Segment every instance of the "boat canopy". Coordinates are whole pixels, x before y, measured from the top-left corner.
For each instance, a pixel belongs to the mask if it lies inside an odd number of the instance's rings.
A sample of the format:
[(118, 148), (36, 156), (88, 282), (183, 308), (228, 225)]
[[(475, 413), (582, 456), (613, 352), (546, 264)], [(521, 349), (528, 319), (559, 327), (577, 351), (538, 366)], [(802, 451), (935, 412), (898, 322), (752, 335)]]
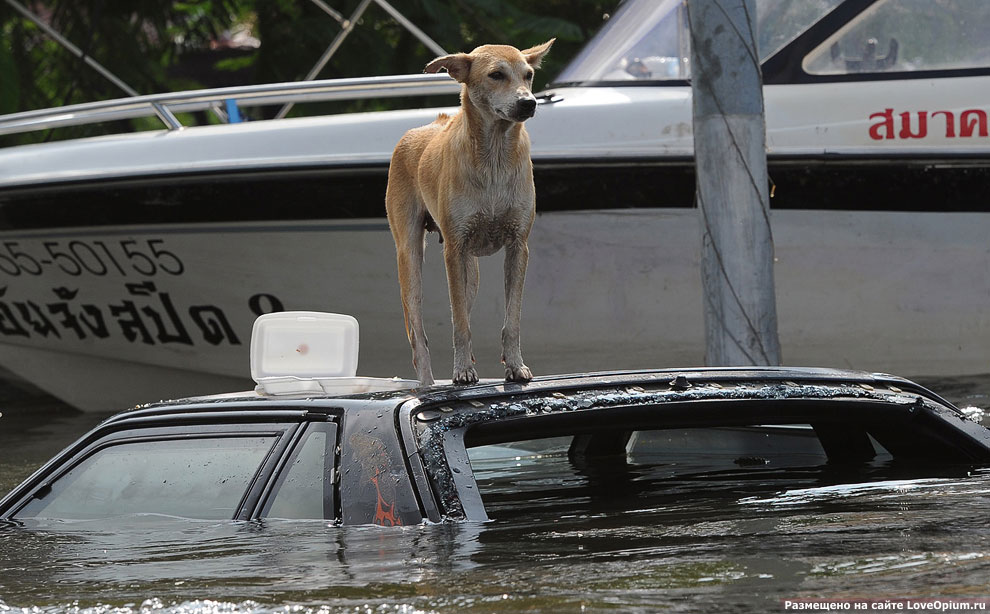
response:
[[(553, 85), (607, 82), (686, 80), (690, 75), (690, 52), (687, 3), (682, 0), (630, 0), (625, 2), (581, 52), (560, 74)], [(837, 6), (843, 0), (805, 0), (798, 2), (787, 0), (756, 0), (760, 55), (762, 60), (772, 55)]]
[[(859, 0), (755, 0), (758, 42), (761, 63), (772, 57), (835, 10), (836, 18), (823, 39), (800, 45), (793, 51), (801, 55), (796, 63), (806, 75), (825, 77), (860, 73), (935, 71), (984, 68), (990, 64), (990, 4), (982, 0)], [(624, 3), (575, 59), (562, 72), (552, 85), (622, 85), (687, 81), (690, 77), (690, 37), (687, 3), (682, 0), (630, 0)]]

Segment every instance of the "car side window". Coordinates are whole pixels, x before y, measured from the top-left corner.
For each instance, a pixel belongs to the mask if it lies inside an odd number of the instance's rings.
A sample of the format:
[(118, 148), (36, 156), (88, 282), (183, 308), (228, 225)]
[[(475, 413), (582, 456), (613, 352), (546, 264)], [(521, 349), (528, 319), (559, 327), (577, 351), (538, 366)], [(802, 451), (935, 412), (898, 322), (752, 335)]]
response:
[(247, 489), (278, 438), (274, 435), (259, 436), (222, 436), (129, 440), (99, 448), (41, 491), (16, 514), (14, 518), (91, 519), (130, 514), (150, 513), (200, 519), (232, 519)]
[(929, 70), (947, 70), (985, 67), (990, 59), (990, 4), (982, 0), (881, 0), (851, 21), (806, 56), (803, 63), (804, 72), (815, 75), (832, 75), (885, 72), (905, 72)]
[(336, 517), (334, 489), (337, 425), (332, 423), (312, 423), (295, 447), (286, 465), (282, 470), (275, 484), (274, 493), (262, 511), (261, 517), (291, 519), (332, 519)]

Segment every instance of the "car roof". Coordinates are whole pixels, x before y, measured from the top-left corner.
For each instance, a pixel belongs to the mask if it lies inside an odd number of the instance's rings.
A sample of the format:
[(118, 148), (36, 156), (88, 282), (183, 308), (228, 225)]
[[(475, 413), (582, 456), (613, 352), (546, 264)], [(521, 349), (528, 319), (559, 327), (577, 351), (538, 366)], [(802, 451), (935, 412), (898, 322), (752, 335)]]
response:
[(834, 385), (843, 384), (864, 387), (893, 387), (899, 392), (920, 394), (947, 406), (952, 404), (925, 388), (904, 378), (886, 374), (826, 368), (772, 367), (750, 367), (699, 367), (683, 369), (639, 370), (551, 375), (538, 377), (527, 383), (516, 383), (499, 380), (485, 380), (468, 386), (443, 383), (427, 387), (369, 393), (333, 394), (306, 392), (296, 394), (274, 395), (266, 394), (258, 389), (252, 391), (169, 400), (134, 407), (109, 418), (107, 422), (182, 414), (278, 413), (287, 415), (333, 407), (344, 408), (396, 406), (413, 399), (421, 406), (500, 397), (537, 396), (611, 386), (664, 386), (681, 392), (708, 384), (718, 385), (704, 395), (709, 400), (740, 398), (753, 392), (745, 384), (795, 382)]

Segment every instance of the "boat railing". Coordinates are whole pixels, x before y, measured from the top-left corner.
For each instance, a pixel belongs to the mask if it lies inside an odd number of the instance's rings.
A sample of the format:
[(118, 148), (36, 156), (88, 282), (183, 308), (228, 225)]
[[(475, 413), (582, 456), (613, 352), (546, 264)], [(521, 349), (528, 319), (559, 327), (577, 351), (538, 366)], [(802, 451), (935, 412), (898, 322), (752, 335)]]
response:
[(445, 95), (459, 93), (461, 85), (445, 74), (415, 74), (405, 75), (350, 78), (227, 87), (137, 96), (0, 115), (0, 135), (28, 132), (66, 126), (91, 124), (153, 116), (157, 116), (169, 131), (185, 127), (175, 114), (202, 111), (212, 111), (224, 121), (232, 123), (240, 121), (239, 108), (292, 103), (366, 99), (392, 97)]

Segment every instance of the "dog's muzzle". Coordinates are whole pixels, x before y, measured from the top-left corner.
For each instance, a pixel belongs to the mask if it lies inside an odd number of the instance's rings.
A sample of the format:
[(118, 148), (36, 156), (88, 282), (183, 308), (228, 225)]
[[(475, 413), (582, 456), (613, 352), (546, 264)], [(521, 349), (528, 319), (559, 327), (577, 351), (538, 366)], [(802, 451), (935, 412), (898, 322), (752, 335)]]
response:
[(537, 105), (535, 98), (525, 98), (517, 101), (515, 107), (514, 113), (516, 120), (523, 121), (534, 116)]

